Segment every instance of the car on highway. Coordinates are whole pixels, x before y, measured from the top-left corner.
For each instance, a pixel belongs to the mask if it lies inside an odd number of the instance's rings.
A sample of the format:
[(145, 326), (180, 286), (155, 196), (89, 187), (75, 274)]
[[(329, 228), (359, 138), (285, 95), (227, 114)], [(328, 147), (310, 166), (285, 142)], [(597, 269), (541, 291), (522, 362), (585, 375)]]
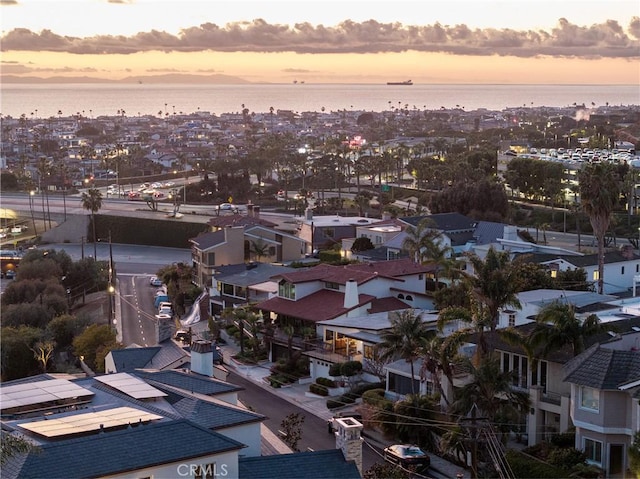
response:
[(139, 199), (141, 196), (140, 192), (136, 191), (130, 191), (128, 194), (128, 199), (130, 200)]
[(237, 207), (230, 203), (223, 203), (216, 207), (216, 208), (222, 211), (226, 211), (237, 210)]
[(413, 466), (418, 471), (424, 471), (430, 464), (430, 458), (421, 448), (415, 445), (403, 444), (397, 444), (386, 447), (383, 451), (384, 459), (388, 462), (406, 468)]
[(159, 182), (155, 182), (151, 184), (150, 187), (154, 189), (163, 188), (163, 183)]
[(159, 287), (163, 285), (162, 280), (161, 280), (156, 276), (152, 276), (149, 282), (151, 286)]

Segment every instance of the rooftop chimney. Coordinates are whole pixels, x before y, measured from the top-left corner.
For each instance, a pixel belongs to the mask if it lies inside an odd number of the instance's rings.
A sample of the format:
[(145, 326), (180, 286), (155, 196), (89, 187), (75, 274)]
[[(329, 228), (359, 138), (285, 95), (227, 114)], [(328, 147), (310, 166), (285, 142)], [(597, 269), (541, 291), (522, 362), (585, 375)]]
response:
[(359, 302), (358, 286), (356, 281), (353, 279), (349, 279), (346, 283), (345, 287), (344, 302), (343, 306), (347, 309), (350, 309), (356, 306)]
[(192, 372), (204, 375), (212, 378), (214, 374), (213, 367), (214, 359), (213, 346), (211, 341), (201, 340), (196, 340), (191, 343), (191, 368)]
[(336, 439), (336, 448), (341, 449), (346, 461), (354, 461), (360, 474), (362, 475), (362, 444), (363, 440), (361, 436), (363, 425), (353, 417), (335, 418), (336, 429), (335, 433)]

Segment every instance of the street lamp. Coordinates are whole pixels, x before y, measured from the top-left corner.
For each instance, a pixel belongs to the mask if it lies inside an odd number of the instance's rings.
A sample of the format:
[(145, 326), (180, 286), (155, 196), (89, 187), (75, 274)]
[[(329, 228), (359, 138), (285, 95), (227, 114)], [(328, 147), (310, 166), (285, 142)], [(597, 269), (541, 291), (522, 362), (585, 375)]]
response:
[(36, 191), (32, 190), (29, 193), (29, 199), (30, 211), (32, 219), (33, 227), (34, 231), (34, 235), (37, 236), (37, 231), (35, 222), (33, 205), (35, 192)]

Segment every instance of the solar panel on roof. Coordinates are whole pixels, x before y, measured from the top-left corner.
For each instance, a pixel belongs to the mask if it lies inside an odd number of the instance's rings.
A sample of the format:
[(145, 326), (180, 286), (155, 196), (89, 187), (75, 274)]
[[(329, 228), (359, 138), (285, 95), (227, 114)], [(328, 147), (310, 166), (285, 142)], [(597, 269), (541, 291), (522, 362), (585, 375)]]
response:
[(44, 403), (54, 402), (65, 399), (71, 399), (81, 397), (89, 397), (94, 395), (94, 393), (65, 379), (53, 379), (0, 387), (0, 408), (4, 411), (13, 408), (31, 406), (35, 406)]
[(96, 377), (95, 379), (134, 398), (137, 399), (146, 399), (167, 396), (167, 394), (150, 385), (141, 379), (126, 373), (117, 373)]
[(131, 407), (120, 407), (102, 411), (76, 414), (47, 420), (41, 420), (19, 424), (20, 427), (40, 435), (47, 437), (56, 437), (96, 431), (102, 428), (107, 429), (130, 424), (134, 425), (139, 423), (162, 419), (161, 416)]

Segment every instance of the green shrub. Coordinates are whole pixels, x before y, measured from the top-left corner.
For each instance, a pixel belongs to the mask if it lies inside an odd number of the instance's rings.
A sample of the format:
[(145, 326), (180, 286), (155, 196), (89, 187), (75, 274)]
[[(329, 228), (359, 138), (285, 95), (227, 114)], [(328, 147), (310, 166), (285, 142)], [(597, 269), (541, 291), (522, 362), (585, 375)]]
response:
[(344, 405), (340, 400), (331, 398), (327, 400), (326, 405), (328, 409), (335, 409), (344, 406)]
[(321, 396), (328, 396), (329, 392), (328, 393), (328, 388), (325, 386), (320, 384), (312, 383), (309, 387), (310, 392)]
[(360, 397), (367, 391), (378, 389), (382, 389), (384, 392), (385, 386), (385, 382), (380, 382), (376, 383), (363, 383), (353, 387), (350, 392), (356, 394)]
[(553, 466), (540, 461), (513, 450), (507, 450), (506, 455), (507, 460), (513, 472), (514, 477), (548, 479), (554, 479), (567, 476), (566, 472)]
[(341, 375), (341, 368), (343, 363), (335, 363), (330, 366), (329, 371), (329, 375), (333, 377), (336, 377)]
[(350, 377), (355, 375), (362, 371), (362, 363), (358, 361), (348, 361), (341, 364), (340, 373), (344, 376)]
[(586, 459), (586, 455), (582, 452), (572, 447), (570, 448), (557, 448), (551, 451), (548, 458), (550, 464), (559, 468), (563, 468), (568, 470), (579, 464), (585, 463)]
[(375, 406), (380, 406), (381, 402), (385, 400), (385, 389), (370, 389), (372, 390), (365, 391), (362, 395), (362, 399), (364, 404)]
[(341, 256), (340, 251), (330, 250), (323, 250), (319, 252), (318, 256), (321, 262), (326, 263), (332, 263), (341, 261)]
[(322, 385), (329, 388), (333, 388), (337, 387), (335, 381), (328, 378), (322, 377), (320, 377), (316, 379), (316, 383), (320, 385)]
[(573, 448), (575, 445), (575, 431), (567, 432), (563, 433), (555, 434), (551, 437), (550, 442), (552, 445), (561, 448)]

